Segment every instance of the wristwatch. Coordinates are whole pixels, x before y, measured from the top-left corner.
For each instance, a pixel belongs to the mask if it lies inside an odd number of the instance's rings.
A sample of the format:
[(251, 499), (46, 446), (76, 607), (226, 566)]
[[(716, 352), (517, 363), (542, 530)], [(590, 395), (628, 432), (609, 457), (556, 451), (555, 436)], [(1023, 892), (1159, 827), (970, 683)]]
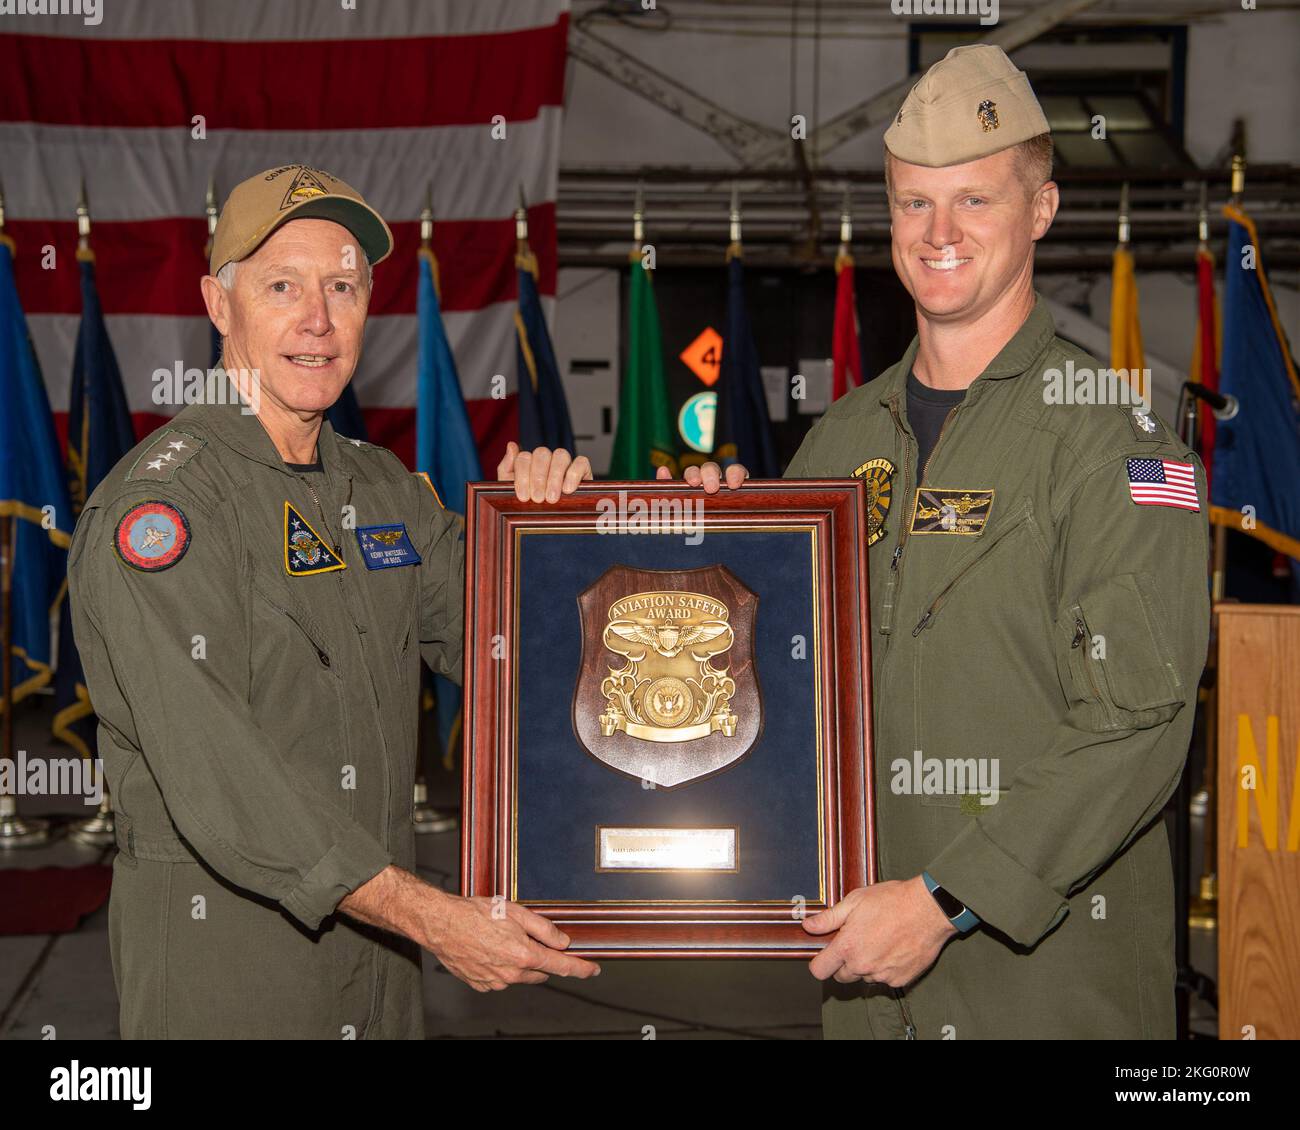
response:
[(968, 933), (981, 920), (961, 902), (936, 882), (928, 872), (922, 872), (922, 877), (928, 890), (952, 925), (961, 933)]

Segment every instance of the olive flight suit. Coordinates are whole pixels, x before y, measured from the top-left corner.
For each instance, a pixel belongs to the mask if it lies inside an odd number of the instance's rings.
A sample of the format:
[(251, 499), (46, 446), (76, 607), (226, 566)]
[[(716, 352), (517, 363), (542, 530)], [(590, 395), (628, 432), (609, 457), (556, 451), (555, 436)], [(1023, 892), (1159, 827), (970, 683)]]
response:
[(789, 477), (858, 476), (867, 480), (872, 501), (869, 560), (879, 878), (906, 881), (926, 871), (982, 921), (948, 942), (929, 971), (902, 992), (878, 985), (828, 985), (823, 1013), (827, 1036), (874, 1038), (1172, 1038), (1174, 1034), (1174, 907), (1170, 850), (1160, 810), (1177, 785), (1187, 752), (1208, 634), (1206, 481), (1200, 462), (1156, 416), (1114, 404), (1066, 403), (1066, 362), (1097, 372), (1101, 365), (1058, 337), (1040, 297), (1028, 319), (952, 410), (917, 484), (915, 437), (905, 417), (906, 381), (918, 348), (915, 339), (898, 365), (837, 401), (809, 433), (787, 472)]
[(443, 509), (427, 480), (411, 474), (389, 450), (337, 436), (324, 422), (318, 440), (320, 472), (289, 469), (256, 417), (237, 404), (191, 405), (129, 453), (92, 493), (76, 527), (68, 562), (75, 635), (99, 723), (99, 745), (116, 811), (118, 845), (110, 905), (110, 942), (124, 1037), (327, 1038), (423, 1037), (419, 946), (335, 912), (338, 902), (390, 864), (415, 868), (412, 809), (421, 654), (434, 670), (459, 682), (462, 656), (463, 552), (459, 521)]

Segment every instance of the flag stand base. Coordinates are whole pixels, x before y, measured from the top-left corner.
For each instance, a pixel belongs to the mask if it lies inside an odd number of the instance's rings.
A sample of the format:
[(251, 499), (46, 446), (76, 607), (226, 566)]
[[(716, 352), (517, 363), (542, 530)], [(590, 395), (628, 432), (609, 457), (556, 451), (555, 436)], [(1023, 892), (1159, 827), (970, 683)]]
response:
[(106, 794), (98, 810), (94, 816), (75, 822), (69, 829), (68, 835), (71, 840), (88, 846), (112, 846), (115, 842), (115, 820), (110, 797)]
[(50, 821), (38, 818), (22, 818), (17, 814), (14, 799), (9, 796), (0, 797), (0, 850), (33, 847), (45, 844), (51, 839)]

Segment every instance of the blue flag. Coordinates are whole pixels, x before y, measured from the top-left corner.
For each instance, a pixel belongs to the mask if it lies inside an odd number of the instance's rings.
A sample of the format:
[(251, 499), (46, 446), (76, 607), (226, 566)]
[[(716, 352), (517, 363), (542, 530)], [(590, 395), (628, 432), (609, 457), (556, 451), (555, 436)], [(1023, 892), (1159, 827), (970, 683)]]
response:
[(363, 415), (351, 381), (344, 388), (339, 398), (328, 410), (326, 415), (335, 432), (342, 436), (368, 442), (369, 439)]
[(50, 406), (13, 277), (13, 242), (0, 234), (0, 513), (8, 517), (15, 528), (11, 603), (12, 617), (10, 662), (14, 702), (51, 682), (53, 666), (51, 620), (65, 602), (66, 554), (75, 520), (68, 498), (64, 470)]
[[(416, 457), (417, 470), (424, 473), (442, 503), (457, 514), (464, 514), (467, 483), (482, 478), (480, 462), (454, 360), (444, 328), (435, 278), (436, 260), (431, 252), (420, 252), (417, 313), (419, 328)], [(450, 769), (461, 734), (462, 689), (443, 676), (434, 676), (439, 736), (446, 766)]]
[(732, 254), (728, 263), (728, 299), (718, 386), (714, 456), (722, 467), (738, 462), (747, 468), (752, 478), (773, 478), (779, 476), (757, 352), (747, 312), (743, 281), (743, 265), (739, 254)]
[(419, 354), (418, 363), (416, 454), (417, 470), (428, 472), (440, 497), (451, 510), (463, 515), (467, 483), (483, 478), (478, 451), (470, 424), (454, 360), (445, 331), (434, 276), (436, 262), (431, 253), (421, 254), (418, 287)]
[(517, 334), (519, 444), (524, 451), (543, 445), (551, 449), (562, 448), (576, 455), (574, 437), (566, 399), (536, 285), (537, 266), (535, 257), (530, 254), (517, 256), (518, 308), (515, 318)]
[(1211, 490), (1211, 521), (1252, 535), (1281, 552), (1300, 560), (1300, 382), (1270, 293), (1254, 224), (1246, 214), (1230, 204), (1223, 209), (1230, 221), (1225, 266), (1226, 282), (1222, 318), (1222, 357), (1219, 391), (1239, 401), (1237, 416), (1217, 423)]
[[(70, 392), (68, 422), (68, 463), (69, 491), (74, 511), (78, 514), (97, 485), (135, 445), (136, 438), (116, 357), (109, 339), (98, 294), (93, 258), (79, 258), (82, 310)], [(71, 627), (70, 612), (65, 601), (60, 620), (58, 669), (56, 681), (56, 713), (51, 727), (54, 735), (86, 756), (94, 756), (96, 747), (95, 721)]]

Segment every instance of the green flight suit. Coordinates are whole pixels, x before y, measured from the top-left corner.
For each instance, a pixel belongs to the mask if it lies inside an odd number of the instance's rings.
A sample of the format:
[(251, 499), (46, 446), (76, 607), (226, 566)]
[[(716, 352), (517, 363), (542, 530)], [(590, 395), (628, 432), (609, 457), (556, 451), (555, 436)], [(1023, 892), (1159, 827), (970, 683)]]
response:
[[(434, 671), (461, 680), (464, 548), (458, 519), (388, 450), (337, 436), (327, 421), (318, 435), (322, 471), (290, 471), (257, 418), (236, 405), (189, 405), (129, 453), (93, 492), (76, 526), (68, 565), (75, 635), (99, 723), (99, 746), (116, 811), (118, 845), (110, 904), (110, 943), (124, 1038), (423, 1038), (420, 947), (334, 912), (338, 901), (389, 865), (415, 867), (412, 809), (421, 654)], [(407, 564), (371, 569), (362, 558), (358, 529), (402, 523), (420, 563), (399, 544), (391, 552)], [(306, 525), (321, 536), (318, 565), (341, 559), (345, 569), (289, 573), (288, 533)], [(177, 511), (189, 528), (184, 550), (163, 569), (156, 558), (137, 568), (114, 546), (123, 529), (137, 531), (130, 544), (178, 547)], [(161, 518), (136, 519), (140, 502), (161, 503)]]
[[(918, 347), (915, 339), (898, 365), (837, 401), (809, 433), (787, 472), (789, 477), (872, 477), (881, 532), (869, 549), (876, 811), (880, 879), (908, 880), (925, 871), (980, 917), (982, 925), (949, 941), (930, 970), (902, 993), (877, 985), (828, 986), (822, 1015), (827, 1036), (871, 1038), (1172, 1038), (1174, 1034), (1174, 909), (1170, 848), (1159, 812), (1177, 785), (1188, 747), (1208, 634), (1206, 482), (1202, 464), (1155, 415), (1137, 416), (1129, 406), (1048, 403), (1046, 371), (1102, 366), (1058, 337), (1042, 300), (949, 416), (923, 473), (918, 517), (915, 437), (907, 424), (905, 383)], [(918, 787), (914, 750), (929, 760), (999, 759), (997, 802)], [(1136, 502), (1130, 491), (1129, 459), (1191, 463), (1198, 510)]]

